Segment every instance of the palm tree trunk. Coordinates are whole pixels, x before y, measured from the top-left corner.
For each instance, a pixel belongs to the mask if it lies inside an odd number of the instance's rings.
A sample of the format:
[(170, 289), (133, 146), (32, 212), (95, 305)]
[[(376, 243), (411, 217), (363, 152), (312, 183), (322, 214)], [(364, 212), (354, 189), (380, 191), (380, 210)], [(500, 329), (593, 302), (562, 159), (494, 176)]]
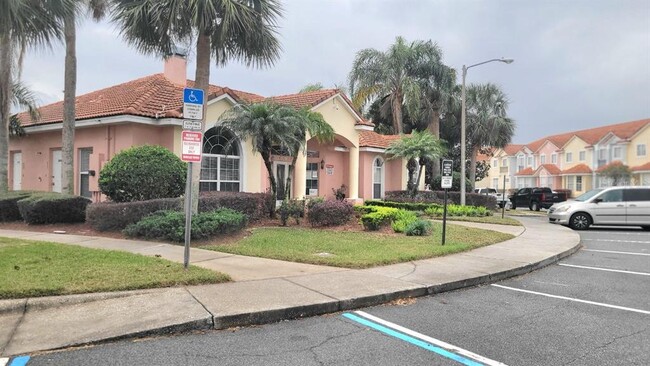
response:
[[(211, 50), (210, 39), (208, 35), (201, 33), (197, 36), (196, 57), (195, 89), (196, 88), (204, 90), (205, 99), (207, 99), (209, 95), (209, 86)], [(200, 179), (201, 164), (192, 163), (192, 185), (191, 189), (192, 193), (192, 213), (198, 213), (198, 207)], [(204, 100), (204, 110), (202, 124), (205, 127), (206, 120), (207, 100)]]
[(417, 176), (413, 185), (411, 195), (414, 198), (418, 191), (419, 185), (419, 184), (424, 166), (424, 162), (421, 160), (420, 159), (419, 166)]
[(74, 149), (75, 121), (76, 117), (75, 110), (77, 62), (76, 57), (76, 29), (75, 20), (73, 14), (64, 18), (64, 33), (66, 49), (64, 79), (64, 111), (62, 127), (62, 192), (66, 194), (74, 194)]
[[(439, 109), (435, 108), (432, 112), (431, 119), (428, 128), (432, 135), (439, 139), (440, 137), (440, 118)], [(429, 174), (430, 180), (428, 183), (433, 190), (433, 182), (435, 178), (440, 174), (440, 159), (434, 159), (426, 166), (431, 167), (431, 174)]]
[(266, 152), (262, 152), (261, 155), (270, 180), (272, 200), (272, 206), (268, 216), (271, 218), (275, 218), (275, 206), (277, 199), (277, 183), (274, 176), (273, 171), (270, 153)]
[(391, 108), (392, 112), (393, 132), (395, 134), (400, 134), (403, 132), (402, 119), (402, 96), (397, 92), (393, 97), (391, 102), (392, 104)]
[(470, 158), (469, 177), (469, 181), (471, 185), (471, 191), (472, 193), (475, 187), (476, 173), (476, 168), (477, 158), (479, 151), (479, 147), (475, 145), (472, 149)]
[(12, 78), (11, 78), (13, 62), (12, 57), (14, 52), (9, 35), (6, 33), (0, 35), (0, 193), (6, 193), (8, 189), (9, 140), (9, 134), (10, 108), (12, 88)]
[(288, 168), (286, 183), (285, 194), (285, 199), (290, 199), (291, 197), (291, 190), (292, 176), (295, 169), (295, 167), (297, 160), (297, 155), (293, 157), (292, 156), (292, 160)]

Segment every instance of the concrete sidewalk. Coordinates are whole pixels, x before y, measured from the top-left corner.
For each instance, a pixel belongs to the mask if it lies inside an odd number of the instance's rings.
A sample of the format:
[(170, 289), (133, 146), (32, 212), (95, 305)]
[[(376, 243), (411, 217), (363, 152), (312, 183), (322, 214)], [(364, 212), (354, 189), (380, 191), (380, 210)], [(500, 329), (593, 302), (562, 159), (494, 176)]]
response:
[[(234, 282), (223, 284), (96, 294), (61, 296), (0, 301), (0, 356), (15, 355), (121, 338), (199, 329), (221, 329), (334, 312), (383, 303), (399, 298), (422, 296), (490, 282), (526, 273), (552, 263), (576, 251), (579, 247), (579, 235), (564, 227), (550, 225), (537, 219), (519, 218), (525, 227), (453, 222), (457, 224), (507, 232), (518, 236), (511, 240), (459, 254), (362, 270), (345, 269), (226, 254), (193, 248), (191, 254), (191, 264), (230, 274)], [(169, 244), (83, 236), (0, 230), (0, 236), (25, 239), (50, 241), (96, 248), (121, 250), (183, 262), (183, 247)]]

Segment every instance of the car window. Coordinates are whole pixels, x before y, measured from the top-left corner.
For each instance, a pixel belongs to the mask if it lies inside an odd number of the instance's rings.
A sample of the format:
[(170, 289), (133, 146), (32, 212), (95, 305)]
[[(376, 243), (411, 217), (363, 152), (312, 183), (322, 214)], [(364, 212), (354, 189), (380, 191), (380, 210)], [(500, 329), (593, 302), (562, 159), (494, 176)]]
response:
[(596, 189), (587, 192), (575, 198), (575, 201), (583, 202), (588, 200), (602, 191), (604, 189)]
[(622, 202), (623, 200), (623, 190), (619, 189), (615, 189), (617, 190), (612, 190), (605, 192), (598, 197), (599, 198), (604, 202)]
[(624, 193), (625, 201), (650, 201), (650, 189), (627, 189)]

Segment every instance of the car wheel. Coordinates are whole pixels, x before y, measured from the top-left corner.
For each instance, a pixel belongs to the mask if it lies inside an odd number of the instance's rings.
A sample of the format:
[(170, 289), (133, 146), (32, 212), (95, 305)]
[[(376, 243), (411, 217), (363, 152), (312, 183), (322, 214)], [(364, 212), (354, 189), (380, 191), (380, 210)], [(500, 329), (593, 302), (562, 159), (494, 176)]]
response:
[(540, 208), (539, 203), (535, 202), (532, 202), (530, 206), (530, 210), (533, 211), (540, 211)]
[(577, 230), (585, 230), (591, 225), (592, 221), (591, 217), (588, 214), (580, 212), (572, 215), (569, 222), (569, 225), (572, 229)]

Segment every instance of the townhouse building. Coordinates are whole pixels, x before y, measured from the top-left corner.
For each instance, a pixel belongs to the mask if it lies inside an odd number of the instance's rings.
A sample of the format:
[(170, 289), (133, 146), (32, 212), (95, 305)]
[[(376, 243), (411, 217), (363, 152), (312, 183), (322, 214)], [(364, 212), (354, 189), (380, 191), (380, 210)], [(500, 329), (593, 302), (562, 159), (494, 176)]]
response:
[(483, 156), (490, 164), (489, 174), (475, 185), (479, 188), (488, 187), (502, 189), (505, 181), (506, 190), (511, 189), (540, 186), (571, 190), (573, 197), (592, 189), (610, 186), (613, 182), (601, 172), (614, 163), (628, 166), (632, 173), (622, 184), (633, 185), (650, 185), (650, 154), (647, 150), (650, 146), (650, 119), (643, 119), (543, 137), (528, 144), (510, 144), (502, 149), (495, 149), (490, 156)]

